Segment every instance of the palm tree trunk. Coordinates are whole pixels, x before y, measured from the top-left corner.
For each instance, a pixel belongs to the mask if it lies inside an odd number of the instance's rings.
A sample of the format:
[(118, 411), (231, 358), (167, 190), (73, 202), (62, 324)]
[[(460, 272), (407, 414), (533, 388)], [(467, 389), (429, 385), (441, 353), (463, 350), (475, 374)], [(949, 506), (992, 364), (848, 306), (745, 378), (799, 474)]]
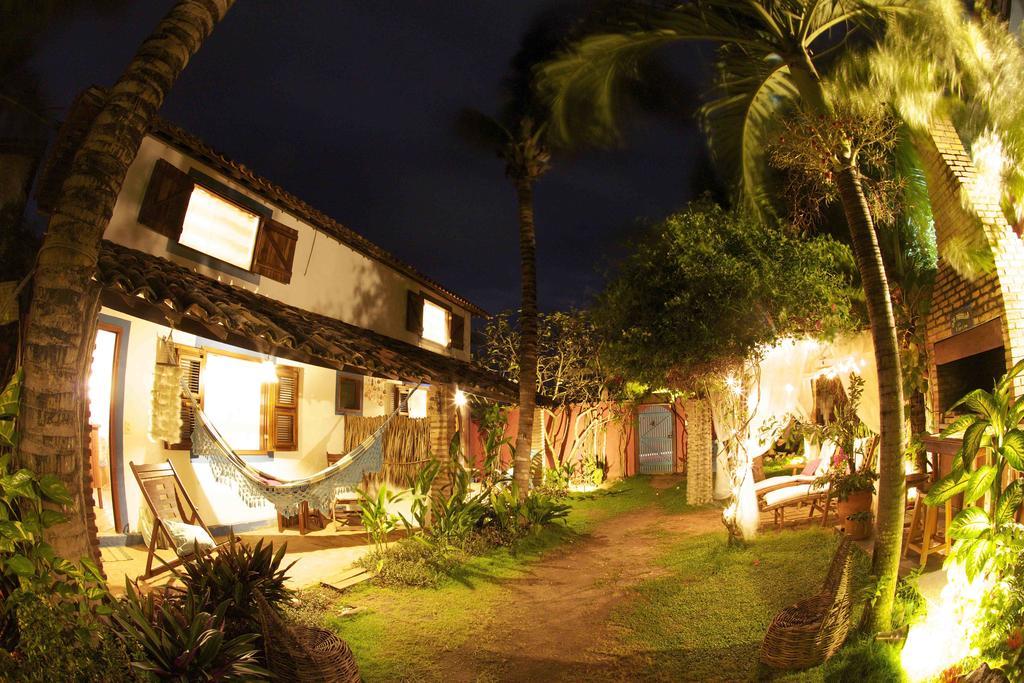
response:
[(903, 390), (897, 334), (890, 293), (881, 253), (872, 219), (862, 187), (859, 172), (853, 160), (847, 160), (839, 170), (837, 184), (851, 236), (852, 246), (866, 297), (875, 353), (879, 391), (881, 440), (879, 462), (878, 513), (872, 570), (879, 582), (878, 598), (871, 613), (870, 626), (873, 632), (889, 630), (898, 569), (904, 517), (905, 476), (902, 463), (905, 438)]
[(104, 107), (75, 157), (68, 177), (63, 184), (39, 252), (23, 355), (25, 378), (21, 419), (22, 437), (17, 458), (19, 464), (41, 473), (58, 474), (75, 501), (68, 522), (52, 529), (48, 539), (60, 556), (73, 559), (93, 555), (93, 535), (87, 523), (92, 513), (91, 492), (86, 485), (85, 381), (94, 344), (98, 291), (92, 279), (98, 257), (100, 241), (127, 173), (150, 123), (172, 84), (235, 0), (180, 0), (141, 46), (124, 74), (112, 89)]
[(536, 245), (534, 219), (532, 178), (516, 178), (516, 185), (519, 213), (522, 298), (520, 317), (519, 420), (515, 445), (513, 480), (517, 488), (520, 499), (525, 499), (529, 493), (532, 437), (536, 396), (538, 323), (537, 318)]

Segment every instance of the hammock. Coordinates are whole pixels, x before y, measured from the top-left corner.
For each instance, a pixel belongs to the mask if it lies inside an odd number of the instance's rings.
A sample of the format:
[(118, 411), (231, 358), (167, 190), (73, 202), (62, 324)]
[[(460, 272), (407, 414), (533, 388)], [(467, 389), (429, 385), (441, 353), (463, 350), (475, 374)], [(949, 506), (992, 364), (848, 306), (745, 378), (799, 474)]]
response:
[(195, 419), (191, 439), (193, 455), (208, 458), (213, 476), (218, 482), (230, 484), (249, 507), (257, 507), (268, 501), (284, 516), (298, 514), (301, 503), (306, 502), (310, 506), (328, 514), (339, 492), (354, 490), (361, 482), (365, 474), (379, 472), (383, 464), (383, 439), (386, 427), (399, 414), (419, 385), (403, 399), (381, 426), (337, 462), (309, 476), (298, 479), (283, 479), (264, 472), (254, 467), (233, 451), (205, 413), (183, 379), (182, 388), (190, 401)]

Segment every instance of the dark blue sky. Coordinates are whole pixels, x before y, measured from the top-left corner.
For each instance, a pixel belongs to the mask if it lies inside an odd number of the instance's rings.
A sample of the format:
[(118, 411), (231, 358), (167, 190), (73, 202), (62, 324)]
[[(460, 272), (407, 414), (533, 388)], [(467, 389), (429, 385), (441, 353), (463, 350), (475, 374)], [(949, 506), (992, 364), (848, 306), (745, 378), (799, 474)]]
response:
[[(500, 99), (500, 83), (531, 19), (553, 4), (550, 0), (367, 0), (283, 2), (240, 0), (186, 69), (164, 106), (161, 115), (193, 132), (229, 156), (244, 163), (490, 311), (513, 307), (518, 303), (518, 238), (514, 195), (499, 160), (469, 147), (454, 132), (455, 115), (466, 105), (494, 112)], [(539, 183), (536, 194), (540, 304), (545, 310), (583, 304), (600, 288), (605, 268), (637, 232), (637, 219), (656, 218), (684, 204), (702, 179), (692, 177), (703, 143), (695, 126), (650, 119), (632, 124), (623, 150), (590, 152), (560, 163)], [(113, 84), (137, 47), (167, 9), (171, 0), (147, 0), (102, 17), (86, 12), (46, 34), (33, 64), (58, 117), (82, 87)], [(672, 65), (684, 79), (700, 80), (709, 67), (696, 49), (683, 47), (671, 55)]]

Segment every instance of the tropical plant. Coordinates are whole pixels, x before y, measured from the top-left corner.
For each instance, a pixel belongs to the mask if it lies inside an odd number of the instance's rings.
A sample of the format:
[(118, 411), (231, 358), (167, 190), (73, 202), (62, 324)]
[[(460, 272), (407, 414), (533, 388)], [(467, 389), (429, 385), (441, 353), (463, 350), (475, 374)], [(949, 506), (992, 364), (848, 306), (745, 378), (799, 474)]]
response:
[(93, 537), (86, 520), (92, 509), (83, 474), (87, 439), (84, 419), (86, 395), (84, 377), (93, 348), (99, 305), (99, 289), (93, 278), (103, 232), (107, 226), (130, 164), (135, 158), (143, 138), (168, 91), (195, 52), (232, 5), (234, 0), (181, 0), (176, 3), (136, 53), (117, 83), (109, 90), (104, 105), (76, 153), (55, 202), (37, 259), (22, 354), (25, 375), (21, 440), (15, 462), (38, 472), (59, 475), (72, 501), (67, 521), (52, 530), (48, 537), (59, 555), (72, 558), (94, 557)]
[[(716, 160), (734, 179), (740, 197), (757, 212), (772, 214), (770, 197), (780, 189), (767, 172), (768, 143), (782, 121), (801, 111), (825, 121), (833, 120), (843, 89), (827, 89), (824, 76), (838, 53), (855, 50), (863, 41), (848, 39), (854, 34), (884, 28), (884, 16), (908, 10), (904, 0), (806, 0), (766, 1), (698, 0), (652, 8), (648, 2), (633, 2), (638, 11), (628, 14), (619, 9), (609, 30), (585, 36), (542, 69), (541, 84), (551, 105), (553, 133), (565, 139), (597, 135), (607, 140), (616, 136), (619, 93), (640, 60), (658, 48), (680, 41), (709, 41), (719, 46), (715, 88), (700, 113)], [(901, 465), (904, 443), (903, 390), (898, 339), (888, 282), (867, 195), (864, 190), (857, 140), (847, 138), (834, 140), (834, 148), (819, 150), (830, 163), (829, 172), (843, 210), (864, 292), (874, 341), (881, 407), (880, 492), (873, 570), (883, 585), (872, 615), (874, 630), (887, 630), (896, 580), (903, 524), (904, 473)]]
[(835, 403), (831, 417), (824, 425), (804, 426), (803, 430), (805, 434), (813, 431), (815, 438), (820, 442), (827, 440), (836, 443), (840, 449), (834, 462), (823, 476), (816, 480), (817, 484), (829, 487), (831, 495), (842, 501), (847, 500), (851, 494), (864, 491), (874, 492), (878, 474), (873, 470), (872, 449), (865, 449), (863, 463), (858, 467), (856, 456), (857, 442), (870, 438), (871, 432), (857, 416), (864, 387), (864, 379), (859, 375), (851, 372), (848, 397), (846, 401)]
[(20, 439), (18, 423), (22, 374), (19, 369), (0, 395), (0, 647), (9, 652), (19, 651), (26, 614), (49, 614), (52, 628), (62, 634), (69, 651), (84, 652), (95, 647), (101, 638), (102, 618), (110, 613), (110, 600), (100, 570), (88, 559), (76, 564), (60, 558), (46, 538), (52, 528), (65, 520), (65, 515), (56, 507), (68, 505), (72, 500), (60, 479), (54, 474), (37, 475), (24, 467), (12, 472), (11, 456)]
[(527, 531), (538, 532), (546, 525), (557, 520), (567, 517), (571, 508), (553, 497), (533, 490), (525, 500), (521, 500), (513, 487), (491, 490), (490, 503), (484, 525), (493, 526), (501, 533), (513, 538)]
[[(1024, 526), (1016, 521), (1016, 512), (1024, 499), (1024, 479), (1016, 478), (1004, 487), (1006, 470), (1024, 472), (1024, 402), (1014, 399), (1014, 379), (1024, 371), (1024, 361), (1020, 361), (996, 383), (992, 392), (979, 389), (970, 392), (951, 407), (954, 411), (962, 406), (967, 412), (957, 418), (942, 432), (943, 437), (963, 433), (962, 444), (953, 463), (952, 470), (932, 487), (925, 498), (927, 505), (940, 505), (959, 493), (967, 505), (952, 519), (949, 535), (956, 541), (949, 560), (962, 564), (969, 580), (982, 573), (999, 578), (1013, 568), (1024, 549)], [(989, 456), (978, 458), (982, 448)], [(983, 504), (973, 504), (983, 499)]]
[(583, 483), (599, 487), (604, 480), (605, 474), (605, 469), (603, 463), (596, 458), (591, 457), (587, 457), (582, 460), (580, 469)]
[(566, 459), (566, 460), (544, 470), (543, 480), (544, 488), (548, 491), (557, 495), (563, 496), (567, 493), (576, 473), (576, 467), (573, 461)]
[(460, 112), (457, 125), (464, 138), (479, 149), (498, 156), (505, 166), (505, 173), (515, 189), (518, 210), (521, 289), (518, 350), (519, 416), (513, 460), (513, 476), (520, 496), (525, 497), (529, 491), (533, 426), (536, 403), (536, 382), (538, 366), (538, 321), (536, 259), (536, 235), (534, 215), (534, 186), (551, 167), (551, 149), (546, 107), (536, 98), (534, 66), (551, 54), (557, 42), (551, 40), (548, 26), (534, 25), (527, 32), (517, 53), (512, 59), (510, 72), (504, 80), (501, 106), (495, 115), (490, 116), (472, 108)]
[(232, 537), (229, 543), (217, 553), (198, 553), (178, 570), (179, 578), (187, 589), (195, 595), (205, 596), (208, 600), (206, 608), (213, 611), (224, 602), (228, 605), (225, 615), (230, 624), (240, 624), (251, 629), (257, 621), (257, 611), (256, 592), (260, 593), (269, 605), (276, 606), (286, 602), (295, 592), (285, 585), (287, 574), (294, 562), (282, 569), (281, 565), (287, 550), (287, 543), (282, 544), (275, 553), (273, 543), (259, 539), (255, 545), (246, 544)]
[(259, 636), (255, 633), (245, 633), (229, 638), (225, 635), (225, 617), (230, 601), (224, 601), (211, 612), (207, 610), (209, 595), (198, 595), (187, 591), (181, 594), (153, 592), (143, 597), (131, 583), (126, 582), (126, 595), (112, 615), (121, 630), (141, 645), (143, 656), (131, 665), (139, 671), (151, 674), (159, 680), (184, 682), (203, 681), (244, 681), (269, 680), (270, 673), (258, 665), (258, 652), (254, 645)]
[(512, 447), (512, 440), (505, 435), (508, 419), (508, 412), (506, 407), (496, 403), (477, 405), (474, 411), (474, 420), (477, 425), (483, 441), (484, 459), (480, 466), (478, 474), (479, 481), (486, 485), (495, 483), (505, 478), (502, 453)]
[(423, 531), (428, 527), (431, 502), (431, 494), (435, 480), (441, 469), (441, 462), (435, 459), (431, 459), (417, 473), (410, 491), (411, 501), (410, 508), (411, 520), (400, 513), (400, 519), (408, 534), (412, 535), (415, 531)]
[(456, 459), (448, 470), (450, 485), (447, 491), (435, 490), (431, 497), (431, 505), (430, 524), (425, 535), (420, 537), (425, 541), (443, 546), (457, 545), (469, 537), (472, 532), (479, 527), (486, 513), (490, 489), (486, 488), (476, 492), (471, 491), (472, 475), (468, 469), (461, 466)]
[(398, 528), (400, 516), (391, 511), (391, 504), (401, 499), (402, 493), (391, 494), (385, 483), (381, 483), (375, 495), (363, 489), (357, 489), (361, 507), (361, 516), (362, 524), (368, 535), (373, 542), (378, 552), (383, 548), (390, 534)]
[(528, 490), (533, 421), (536, 403), (537, 351), (538, 324), (537, 319), (536, 248), (533, 193), (534, 185), (550, 166), (550, 152), (545, 142), (546, 126), (538, 123), (526, 113), (506, 114), (507, 120), (500, 121), (473, 110), (466, 110), (461, 115), (460, 126), (467, 136), (498, 155), (505, 163), (505, 173), (514, 186), (518, 205), (521, 286), (520, 331), (518, 354), (519, 416), (513, 463), (513, 476), (523, 496)]

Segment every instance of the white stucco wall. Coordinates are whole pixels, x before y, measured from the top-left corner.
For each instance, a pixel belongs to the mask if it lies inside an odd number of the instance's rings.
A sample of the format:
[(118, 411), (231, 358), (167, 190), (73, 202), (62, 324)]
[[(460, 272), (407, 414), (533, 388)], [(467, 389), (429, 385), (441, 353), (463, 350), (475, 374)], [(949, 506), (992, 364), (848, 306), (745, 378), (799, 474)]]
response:
[[(143, 500), (128, 463), (155, 463), (170, 459), (202, 517), (210, 525), (236, 525), (274, 519), (276, 513), (270, 504), (252, 508), (245, 504), (230, 486), (217, 483), (204, 459), (192, 459), (187, 451), (164, 449), (163, 442), (150, 439), (151, 393), (159, 339), (171, 332), (168, 328), (104, 307), (101, 313), (129, 324), (127, 345), (122, 342), (121, 353), (126, 354), (123, 400), (122, 469), (119, 474), (124, 487), (126, 502), (125, 517), (132, 532), (138, 531), (138, 513)], [(302, 367), (299, 410), (299, 449), (295, 451), (276, 451), (272, 459), (256, 458), (256, 466), (269, 473), (286, 478), (306, 476), (326, 466), (326, 452), (343, 453), (345, 416), (335, 415), (335, 370), (280, 359), (279, 363)], [(388, 381), (367, 379), (364, 389), (364, 415), (384, 415), (394, 385)], [(175, 343), (191, 346), (204, 344), (193, 335), (173, 332)], [(114, 401), (122, 401), (121, 392), (115, 387)], [(248, 353), (241, 349), (234, 349), (239, 353)]]
[[(104, 237), (112, 241), (159, 256), (194, 269), (205, 275), (224, 280), (298, 307), (326, 315), (441, 353), (464, 359), (469, 359), (470, 314), (443, 295), (321, 233), (236, 183), (153, 137), (146, 137), (128, 173)], [(229, 275), (168, 252), (169, 239), (138, 223), (137, 216), (155, 163), (161, 157), (186, 173), (193, 168), (271, 209), (275, 220), (298, 231), (291, 283), (287, 285), (263, 276), (252, 276), (258, 280), (255, 284), (233, 278)], [(424, 340), (405, 329), (406, 293), (409, 289), (426, 292), (451, 304), (454, 313), (466, 317), (464, 350), (447, 349)]]

